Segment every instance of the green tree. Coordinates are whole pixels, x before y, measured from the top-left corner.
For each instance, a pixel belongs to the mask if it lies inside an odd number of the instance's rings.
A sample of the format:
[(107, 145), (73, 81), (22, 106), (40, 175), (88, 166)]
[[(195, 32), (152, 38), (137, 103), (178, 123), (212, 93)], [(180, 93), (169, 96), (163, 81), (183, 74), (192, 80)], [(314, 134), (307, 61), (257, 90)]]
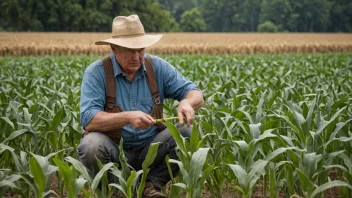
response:
[(244, 0), (241, 6), (241, 9), (245, 19), (246, 23), (246, 27), (245, 31), (249, 31), (252, 32), (256, 31), (256, 29), (259, 23), (260, 10), (261, 10), (260, 4), (261, 0)]
[(37, 4), (34, 0), (23, 1), (13, 0), (15, 1), (9, 0), (2, 0), (0, 9), (2, 10), (4, 18), (3, 21), (8, 26), (8, 30), (13, 31), (43, 31), (44, 29), (43, 25), (38, 18), (38, 12), (45, 10), (41, 4)]
[(200, 11), (196, 8), (194, 8), (190, 10), (185, 12), (182, 14), (180, 24), (182, 31), (187, 32), (202, 32), (206, 30), (206, 25), (204, 21), (201, 16)]
[[(71, 2), (73, 3), (67, 3), (70, 1), (65, 1), (64, 5), (63, 6), (67, 8), (63, 10), (62, 14), (63, 18), (62, 19), (64, 24), (66, 24), (63, 28), (62, 26), (62, 31), (73, 31), (78, 32), (83, 31), (81, 23), (82, 25), (84, 18), (84, 10), (82, 6), (76, 1)], [(105, 20), (109, 20), (108, 19), (105, 15)]]
[[(240, 11), (241, 0), (205, 0), (201, 5), (201, 10), (202, 16), (207, 25), (207, 31), (214, 32), (223, 32), (240, 31), (242, 30), (241, 26), (241, 22), (245, 21)], [(239, 18), (234, 17), (238, 16)]]
[(290, 4), (288, 0), (263, 0), (261, 4), (260, 24), (261, 23), (262, 24), (267, 21), (269, 21), (278, 26), (279, 31), (287, 30), (291, 27), (288, 26), (288, 22), (290, 18), (292, 13), (292, 9)]
[(112, 16), (120, 15), (124, 15), (137, 14), (140, 18), (144, 26), (146, 32), (160, 32), (179, 31), (179, 27), (178, 24), (172, 16), (171, 16), (169, 11), (161, 9), (159, 3), (148, 0), (141, 1), (137, 0), (113, 0), (113, 8), (116, 9), (116, 13)]
[[(16, 20), (19, 15), (20, 9), (20, 5), (18, 4), (18, 0), (2, 0), (1, 5), (1, 16), (2, 14), (1, 20), (3, 20), (4, 27), (9, 30), (16, 30), (20, 25), (18, 20)], [(2, 18), (3, 17), (5, 18)]]
[(330, 17), (331, 23), (329, 27), (328, 26), (328, 31), (333, 32), (352, 32), (352, 2), (349, 0), (335, 0), (330, 10)]
[(271, 21), (267, 21), (265, 22), (260, 24), (257, 29), (258, 29), (259, 32), (276, 32), (278, 31), (278, 27), (273, 23)]
[(3, 0), (0, 3), (1, 16), (0, 25), (3, 29), (11, 31), (77, 31), (100, 32), (111, 32), (111, 23), (114, 17), (118, 15), (123, 15), (138, 14), (143, 22), (145, 26), (146, 31), (151, 31), (155, 32), (162, 31), (180, 31), (177, 23), (168, 10), (162, 10), (157, 2), (153, 2), (150, 0), (68, 0), (63, 1), (59, 0)]
[(200, 3), (198, 2), (202, 0), (177, 0), (178, 1), (170, 0), (154, 0), (159, 3), (162, 9), (169, 10), (171, 14), (176, 20), (176, 21), (180, 23), (181, 17), (181, 16), (184, 12), (193, 8), (198, 8), (199, 4)]
[[(0, 30), (9, 31), (79, 31), (110, 32), (112, 19), (116, 16), (121, 15), (139, 14), (147, 32), (157, 32), (180, 31), (179, 25), (183, 15), (190, 17), (188, 11), (195, 8), (202, 14), (198, 18), (203, 19), (206, 25), (206, 31), (217, 32), (243, 32), (256, 31), (259, 24), (270, 21), (278, 27), (278, 31), (305, 32), (352, 32), (352, 2), (349, 0), (298, 0), (180, 0), (178, 1), (166, 0), (56, 0), (0, 0)], [(200, 26), (196, 28), (190, 26), (184, 19), (181, 27), (187, 31), (202, 30), (203, 24), (194, 21)]]
[(158, 3), (154, 2), (155, 3), (145, 3), (145, 6), (148, 11), (149, 9), (149, 12), (136, 12), (140, 17), (145, 29), (145, 31), (150, 32), (171, 32), (171, 31), (175, 32), (180, 31), (179, 25), (178, 24), (175, 19), (171, 16), (169, 11), (163, 10), (160, 9), (160, 7)]
[(86, 0), (83, 4), (83, 16), (84, 16), (82, 20), (83, 27), (83, 31), (98, 32), (104, 32), (111, 31), (111, 23), (114, 16), (115, 15), (111, 15), (112, 8), (112, 2), (109, 1), (111, 0), (103, 0), (99, 1), (93, 0)]
[(255, 31), (259, 23), (260, 7), (260, 0), (203, 0), (201, 12), (203, 17), (207, 25), (209, 31), (222, 32), (245, 31)]
[(290, 1), (291, 6), (294, 14), (295, 12), (297, 17), (298, 22), (296, 27), (291, 26), (291, 29), (294, 29), (295, 31), (306, 32), (313, 32), (326, 31), (330, 23), (329, 14), (330, 9), (332, 5), (332, 3), (328, 0), (305, 0), (301, 1), (291, 0)]

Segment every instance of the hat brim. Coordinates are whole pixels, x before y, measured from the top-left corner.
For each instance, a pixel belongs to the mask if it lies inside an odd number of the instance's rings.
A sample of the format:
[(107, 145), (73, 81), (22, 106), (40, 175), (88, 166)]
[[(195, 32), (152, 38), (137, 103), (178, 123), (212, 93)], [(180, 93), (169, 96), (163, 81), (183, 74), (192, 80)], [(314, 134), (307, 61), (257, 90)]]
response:
[(134, 37), (129, 37), (111, 38), (95, 42), (96, 45), (108, 45), (113, 44), (124, 47), (134, 49), (149, 47), (149, 46), (153, 45), (161, 39), (162, 35), (163, 34), (158, 34), (154, 35), (146, 35)]

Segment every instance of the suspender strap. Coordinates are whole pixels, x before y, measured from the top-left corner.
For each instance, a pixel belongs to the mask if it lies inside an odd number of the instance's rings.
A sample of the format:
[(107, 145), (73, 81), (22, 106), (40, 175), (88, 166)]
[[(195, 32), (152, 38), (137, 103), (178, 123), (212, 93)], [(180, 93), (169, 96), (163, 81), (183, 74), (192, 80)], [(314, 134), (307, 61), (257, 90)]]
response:
[(153, 66), (151, 58), (145, 58), (145, 64), (147, 72), (146, 74), (147, 80), (147, 82), (151, 91), (152, 95), (153, 99), (154, 97), (155, 104), (160, 104), (160, 98), (158, 90), (157, 80)]
[(115, 106), (116, 98), (116, 81), (114, 77), (114, 73), (113, 66), (111, 60), (109, 56), (107, 56), (103, 59), (102, 59), (104, 67), (104, 71), (106, 76), (106, 107), (111, 109)]
[[(114, 78), (114, 74), (112, 62), (109, 56), (102, 59), (105, 74), (106, 78), (106, 103), (104, 109), (106, 112), (113, 113), (123, 112), (123, 110), (120, 106), (116, 106), (116, 79)], [(156, 104), (154, 104), (151, 115), (156, 118), (163, 118), (163, 104), (160, 104), (160, 100), (155, 72), (150, 58), (146, 58), (145, 63), (147, 71), (147, 82), (152, 94)], [(104, 134), (117, 143), (120, 141), (122, 128), (116, 129), (104, 132)], [(163, 130), (167, 127), (161, 122), (155, 124), (161, 132)], [(90, 132), (85, 131), (84, 135), (86, 135)]]

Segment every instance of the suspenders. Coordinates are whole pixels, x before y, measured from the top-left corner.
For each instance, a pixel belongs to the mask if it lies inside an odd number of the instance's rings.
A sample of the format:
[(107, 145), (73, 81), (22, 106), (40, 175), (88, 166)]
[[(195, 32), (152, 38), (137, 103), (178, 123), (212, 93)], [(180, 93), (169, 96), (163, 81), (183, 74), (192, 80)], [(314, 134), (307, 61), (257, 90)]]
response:
[[(116, 80), (114, 76), (113, 67), (111, 60), (109, 56), (102, 59), (102, 61), (104, 66), (104, 70), (106, 78), (106, 103), (103, 110), (109, 113), (114, 113), (123, 112), (123, 110), (120, 106), (116, 106)], [(151, 115), (154, 118), (159, 119), (163, 117), (163, 104), (161, 104), (157, 83), (157, 81), (153, 65), (152, 64), (152, 60), (149, 58), (145, 58), (144, 60), (147, 72), (146, 75), (147, 82), (153, 97), (155, 103), (152, 110)], [(119, 142), (121, 135), (122, 128), (117, 129), (113, 130), (103, 132), (114, 141)], [(163, 130), (167, 127), (162, 123), (160, 122), (155, 124), (158, 128), (159, 131)]]

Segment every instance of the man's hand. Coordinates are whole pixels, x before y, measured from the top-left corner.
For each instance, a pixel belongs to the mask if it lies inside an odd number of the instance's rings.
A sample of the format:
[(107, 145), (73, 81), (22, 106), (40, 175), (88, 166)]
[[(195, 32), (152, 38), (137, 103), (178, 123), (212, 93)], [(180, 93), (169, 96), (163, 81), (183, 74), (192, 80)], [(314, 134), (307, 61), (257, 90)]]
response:
[(182, 127), (184, 124), (184, 117), (186, 117), (187, 123), (187, 125), (189, 128), (194, 118), (194, 110), (189, 102), (189, 100), (185, 99), (181, 101), (178, 106), (178, 112), (179, 122), (181, 125)]
[(127, 118), (129, 122), (129, 124), (130, 124), (135, 128), (146, 128), (155, 124), (155, 120), (148, 114), (145, 113), (141, 111), (131, 111), (127, 113)]
[(192, 122), (194, 118), (194, 110), (196, 110), (200, 108), (203, 105), (204, 101), (203, 93), (197, 90), (192, 90), (187, 94), (185, 99), (181, 100), (178, 106), (178, 114), (179, 122), (183, 127), (184, 123), (184, 117), (186, 117), (187, 121), (187, 126), (190, 127)]

